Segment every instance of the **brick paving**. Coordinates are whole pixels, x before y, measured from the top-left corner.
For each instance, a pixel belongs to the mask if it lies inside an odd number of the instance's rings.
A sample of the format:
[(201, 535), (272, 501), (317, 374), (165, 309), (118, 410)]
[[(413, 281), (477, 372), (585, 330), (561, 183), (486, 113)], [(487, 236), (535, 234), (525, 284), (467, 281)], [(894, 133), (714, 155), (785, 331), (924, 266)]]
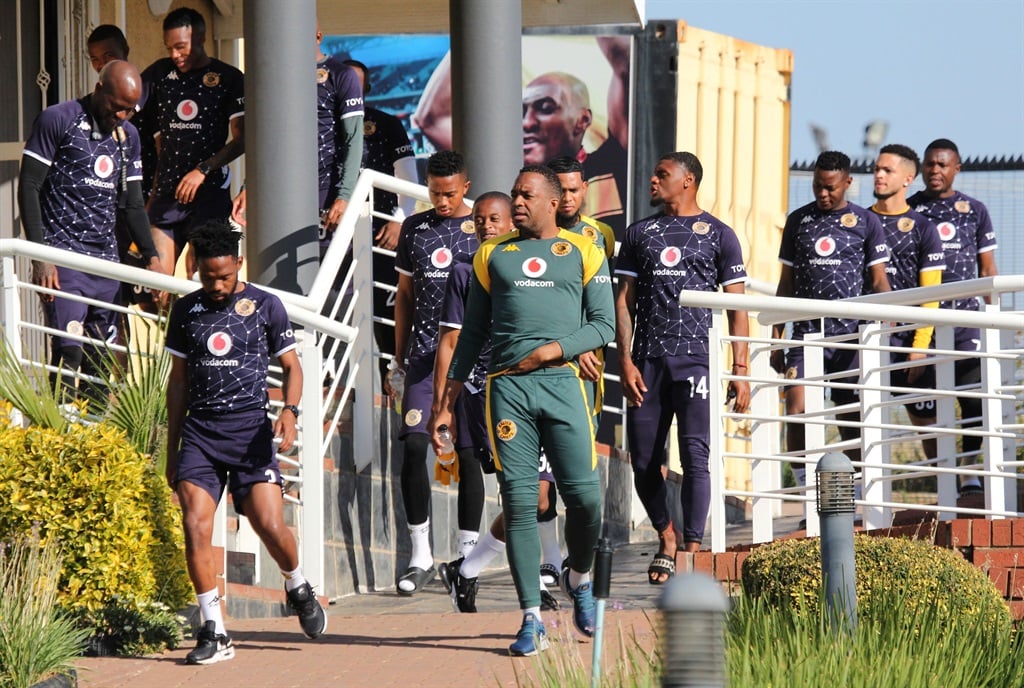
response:
[[(393, 686), (529, 686), (538, 666), (536, 658), (510, 658), (506, 650), (521, 622), (512, 582), (506, 570), (482, 574), (477, 614), (457, 614), (439, 581), (433, 581), (420, 593), (407, 599), (389, 591), (343, 597), (329, 607), (327, 633), (317, 640), (307, 640), (300, 632), (296, 618), (228, 619), (227, 626), (237, 650), (233, 660), (209, 666), (187, 666), (183, 660), (195, 643), (189, 640), (177, 650), (142, 658), (83, 658), (78, 665), (79, 688), (167, 688), (226, 685), (250, 688), (300, 686), (304, 688), (323, 686), (382, 688)], [(603, 671), (611, 672), (623, 640), (653, 650), (656, 644), (657, 602), (662, 588), (647, 584), (645, 571), (657, 543), (626, 545), (616, 550), (611, 589), (606, 611)], [(589, 672), (594, 644), (573, 630), (570, 608), (562, 593), (554, 593), (565, 605), (561, 611), (543, 613), (554, 653)]]

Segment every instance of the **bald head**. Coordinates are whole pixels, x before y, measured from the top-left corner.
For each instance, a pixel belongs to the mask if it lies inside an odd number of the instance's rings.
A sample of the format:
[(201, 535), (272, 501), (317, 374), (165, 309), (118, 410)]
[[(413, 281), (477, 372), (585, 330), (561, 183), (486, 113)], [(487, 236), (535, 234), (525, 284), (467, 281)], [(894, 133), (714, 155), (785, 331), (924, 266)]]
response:
[(100, 72), (95, 90), (91, 99), (92, 115), (101, 132), (108, 133), (133, 112), (141, 96), (142, 89), (140, 73), (130, 62), (116, 60), (106, 64)]
[(579, 152), (585, 132), (592, 122), (592, 115), (589, 105), (589, 93), (585, 84), (574, 76), (561, 72), (550, 72), (537, 77), (525, 87), (523, 97), (523, 142), (524, 160), (525, 164), (543, 164), (556, 157), (565, 156), (575, 157)]

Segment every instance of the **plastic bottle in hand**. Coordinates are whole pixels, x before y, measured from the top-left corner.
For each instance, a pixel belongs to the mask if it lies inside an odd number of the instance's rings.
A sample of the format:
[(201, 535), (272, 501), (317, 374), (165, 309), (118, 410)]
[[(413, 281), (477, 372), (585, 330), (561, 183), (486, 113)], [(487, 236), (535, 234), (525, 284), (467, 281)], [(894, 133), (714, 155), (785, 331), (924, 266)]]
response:
[(395, 407), (396, 413), (402, 414), (402, 400), (404, 395), (404, 391), (406, 372), (398, 366), (397, 359), (392, 359), (388, 367), (388, 372), (386, 376), (387, 381), (393, 393)]
[(438, 437), (441, 442), (441, 447), (437, 458), (440, 464), (444, 466), (449, 466), (454, 463), (456, 456), (452, 435), (447, 425), (442, 424), (438, 428)]

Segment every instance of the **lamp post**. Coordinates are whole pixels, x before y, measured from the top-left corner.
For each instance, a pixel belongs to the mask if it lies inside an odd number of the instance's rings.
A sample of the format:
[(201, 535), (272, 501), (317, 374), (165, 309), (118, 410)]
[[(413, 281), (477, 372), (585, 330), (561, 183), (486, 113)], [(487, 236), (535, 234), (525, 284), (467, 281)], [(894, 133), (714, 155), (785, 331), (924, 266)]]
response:
[(848, 457), (840, 452), (830, 452), (822, 457), (816, 468), (817, 480), (816, 493), (821, 532), (821, 568), (825, 600), (833, 628), (843, 627), (851, 633), (857, 626), (856, 603), (856, 584), (854, 538), (854, 469)]

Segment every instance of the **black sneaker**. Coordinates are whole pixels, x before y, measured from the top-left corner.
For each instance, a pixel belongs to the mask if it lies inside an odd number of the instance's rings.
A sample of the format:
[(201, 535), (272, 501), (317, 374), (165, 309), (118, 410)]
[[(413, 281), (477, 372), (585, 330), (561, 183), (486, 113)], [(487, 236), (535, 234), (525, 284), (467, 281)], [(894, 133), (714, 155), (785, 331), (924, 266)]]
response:
[(326, 614), (318, 602), (311, 586), (307, 581), (295, 589), (286, 592), (288, 607), (295, 612), (299, 619), (303, 633), (309, 638), (314, 639), (318, 637), (326, 630), (327, 624)]
[(230, 637), (226, 634), (217, 634), (215, 622), (211, 620), (205, 622), (198, 634), (196, 648), (186, 656), (186, 663), (192, 665), (207, 665), (231, 659), (234, 655), (234, 649)]
[(441, 564), (438, 569), (441, 581), (452, 600), (456, 610), (463, 613), (477, 613), (475, 600), (479, 585), (477, 578), (466, 578), (461, 575), (460, 568), (465, 558), (460, 558), (451, 562)]

